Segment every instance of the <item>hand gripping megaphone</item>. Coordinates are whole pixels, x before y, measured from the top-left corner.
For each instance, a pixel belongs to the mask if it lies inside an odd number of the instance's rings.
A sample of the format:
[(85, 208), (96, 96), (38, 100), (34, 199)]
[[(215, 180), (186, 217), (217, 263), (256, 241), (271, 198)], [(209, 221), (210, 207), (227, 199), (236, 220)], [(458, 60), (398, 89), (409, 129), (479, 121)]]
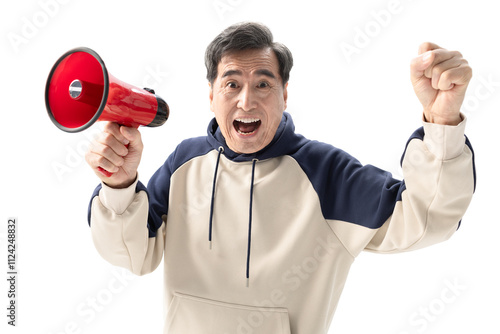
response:
[(149, 88), (142, 89), (121, 81), (109, 74), (101, 57), (94, 51), (85, 47), (70, 50), (60, 57), (52, 68), (48, 77), (45, 90), (45, 103), (50, 118), (59, 129), (68, 132), (78, 132), (86, 129), (97, 121), (109, 121), (131, 127), (137, 127), (141, 125), (151, 127), (161, 126), (169, 118), (169, 108), (166, 102)]

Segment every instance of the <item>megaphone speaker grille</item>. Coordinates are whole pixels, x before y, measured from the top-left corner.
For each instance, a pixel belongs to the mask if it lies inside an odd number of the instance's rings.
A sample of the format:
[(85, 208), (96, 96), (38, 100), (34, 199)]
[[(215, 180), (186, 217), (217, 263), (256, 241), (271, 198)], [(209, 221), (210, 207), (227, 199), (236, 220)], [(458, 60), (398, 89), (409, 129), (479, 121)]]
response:
[(109, 79), (107, 71), (103, 61), (93, 50), (86, 48), (78, 48), (69, 51), (58, 59), (53, 67), (47, 81), (45, 96), (46, 98), (46, 106), (50, 117), (56, 126), (62, 130), (69, 132), (77, 132), (85, 129), (94, 123), (99, 117), (103, 110), (107, 100)]

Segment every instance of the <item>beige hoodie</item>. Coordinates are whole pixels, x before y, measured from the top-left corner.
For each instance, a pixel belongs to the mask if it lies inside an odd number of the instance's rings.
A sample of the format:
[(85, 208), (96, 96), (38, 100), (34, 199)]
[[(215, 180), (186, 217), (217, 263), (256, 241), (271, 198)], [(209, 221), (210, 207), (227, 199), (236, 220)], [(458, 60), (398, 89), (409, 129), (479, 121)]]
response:
[(282, 122), (272, 143), (262, 151), (251, 155), (239, 155), (227, 148), (215, 121), (210, 123), (208, 136), (183, 141), (150, 181), (147, 188), (138, 181), (127, 189), (112, 189), (104, 185), (98, 187), (91, 202), (89, 217), (95, 246), (105, 260), (141, 275), (152, 272), (164, 258), (165, 334), (231, 334), (264, 333), (323, 334), (327, 333), (351, 265), (362, 250), (384, 253), (408, 251), (424, 247), (446, 240), (456, 231), (474, 193), (475, 173), (472, 147), (464, 135), (465, 121), (455, 127), (425, 123), (409, 140), (401, 163), (405, 181), (394, 180), (390, 174), (370, 165), (363, 166), (355, 159), (335, 147), (306, 139), (295, 133), (290, 114), (284, 113)]

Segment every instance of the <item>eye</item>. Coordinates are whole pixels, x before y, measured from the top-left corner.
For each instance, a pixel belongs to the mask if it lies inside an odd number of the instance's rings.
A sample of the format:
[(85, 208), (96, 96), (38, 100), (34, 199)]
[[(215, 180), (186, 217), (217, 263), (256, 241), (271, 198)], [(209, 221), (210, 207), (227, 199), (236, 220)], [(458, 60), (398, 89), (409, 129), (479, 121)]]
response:
[(257, 86), (259, 88), (266, 88), (270, 87), (270, 84), (268, 82), (262, 81), (264, 82), (260, 82)]
[(230, 81), (231, 82), (226, 83), (226, 87), (233, 89), (238, 88), (238, 86), (236, 82)]

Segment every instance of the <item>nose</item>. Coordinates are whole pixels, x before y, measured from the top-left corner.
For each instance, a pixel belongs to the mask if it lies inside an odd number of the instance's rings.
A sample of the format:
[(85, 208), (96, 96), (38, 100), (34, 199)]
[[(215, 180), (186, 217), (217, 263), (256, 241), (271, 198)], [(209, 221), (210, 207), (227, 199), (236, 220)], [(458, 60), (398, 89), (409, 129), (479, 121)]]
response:
[(238, 100), (237, 107), (242, 110), (245, 111), (249, 111), (253, 110), (256, 106), (256, 99), (255, 92), (252, 90), (250, 85), (245, 85), (240, 91), (238, 95)]

